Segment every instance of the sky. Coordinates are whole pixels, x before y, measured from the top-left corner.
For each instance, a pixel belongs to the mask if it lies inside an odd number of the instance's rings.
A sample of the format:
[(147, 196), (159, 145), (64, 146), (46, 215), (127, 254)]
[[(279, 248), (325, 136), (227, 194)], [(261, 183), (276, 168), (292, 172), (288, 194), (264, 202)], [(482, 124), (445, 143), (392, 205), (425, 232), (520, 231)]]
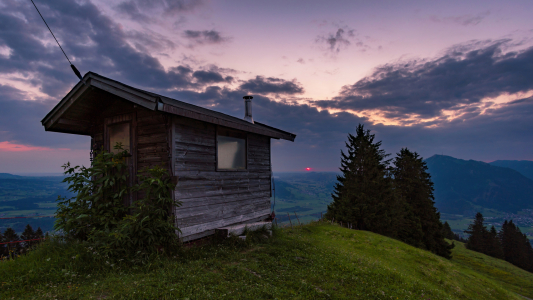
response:
[[(358, 124), (364, 124), (392, 157), (405, 146), (425, 158), (438, 154), (489, 162), (496, 160), (533, 160), (533, 32), (533, 1), (340, 1), (140, 0), (110, 1), (34, 0), (74, 65), (84, 74), (91, 71), (132, 86), (241, 118), (245, 116), (242, 95), (253, 95), (253, 120), (297, 134), (296, 141), (272, 140), (273, 172), (303, 171), (307, 168), (316, 171), (337, 171), (348, 134), (353, 133)], [(78, 81), (53, 38), (29, 0), (0, 0), (0, 173), (61, 173), (63, 163), (89, 166), (90, 137), (46, 132), (40, 122)]]

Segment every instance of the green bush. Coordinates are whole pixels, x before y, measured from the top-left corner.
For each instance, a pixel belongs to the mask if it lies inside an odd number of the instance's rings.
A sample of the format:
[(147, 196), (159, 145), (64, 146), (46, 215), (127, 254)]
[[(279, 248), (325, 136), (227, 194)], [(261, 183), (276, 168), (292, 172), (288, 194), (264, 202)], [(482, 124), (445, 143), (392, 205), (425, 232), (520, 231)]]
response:
[[(172, 199), (171, 192), (175, 186), (168, 175), (167, 170), (159, 166), (149, 169), (145, 168), (139, 171), (138, 178), (139, 183), (129, 186), (129, 175), (127, 159), (130, 155), (118, 144), (114, 147), (120, 152), (114, 153), (101, 150), (94, 159), (90, 168), (76, 166), (72, 168), (68, 162), (63, 167), (67, 176), (63, 181), (69, 183), (69, 191), (76, 193), (75, 197), (69, 199), (58, 197), (59, 202), (56, 217), (55, 229), (63, 233), (66, 239), (85, 242), (96, 249), (107, 258), (128, 258), (135, 257), (140, 259), (156, 252), (174, 252), (180, 244), (175, 232), (180, 230), (175, 226), (172, 214), (172, 207), (182, 204)], [(127, 205), (130, 193), (137, 193), (140, 198), (131, 205)]]

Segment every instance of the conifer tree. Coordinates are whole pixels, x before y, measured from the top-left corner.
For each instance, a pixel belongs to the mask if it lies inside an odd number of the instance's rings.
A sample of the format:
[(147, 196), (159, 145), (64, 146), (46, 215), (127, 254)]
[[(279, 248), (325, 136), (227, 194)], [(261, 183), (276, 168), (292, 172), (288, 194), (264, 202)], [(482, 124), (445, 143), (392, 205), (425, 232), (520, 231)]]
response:
[(511, 263), (516, 265), (517, 262), (519, 242), (516, 238), (516, 227), (511, 219), (510, 221), (505, 220), (503, 224), (499, 234), (502, 245), (505, 260)]
[(332, 195), (333, 201), (329, 206), (325, 217), (346, 223), (351, 223), (356, 229), (372, 231), (384, 235), (394, 237), (396, 233), (395, 218), (397, 214), (397, 204), (392, 191), (392, 182), (388, 170), (389, 160), (384, 160), (388, 155), (381, 148), (381, 142), (374, 142), (375, 136), (365, 129), (360, 123), (356, 129), (356, 135), (349, 134), (346, 144), (347, 152), (341, 151), (341, 167), (342, 175), (336, 177), (338, 181), (335, 186)]
[(2, 243), (4, 243), (4, 238), (2, 232), (0, 231), (0, 255), (0, 259), (5, 256), (6, 256), (6, 246), (5, 244), (1, 244)]
[(475, 217), (474, 222), (468, 226), (468, 230), (464, 231), (471, 236), (467, 239), (466, 248), (477, 252), (486, 253), (487, 244), (486, 237), (488, 236), (488, 232), (484, 223), (484, 219), (481, 213), (479, 211)]
[(493, 257), (500, 259), (504, 259), (504, 256), (502, 246), (496, 230), (494, 226), (493, 225), (488, 233), (487, 231), (487, 245), (486, 254)]
[(451, 249), (455, 246), (447, 243), (444, 239), (443, 230), (443, 226), (440, 220), (440, 215), (434, 205), (433, 184), (425, 162), (416, 152), (412, 152), (406, 148), (402, 148), (394, 160), (395, 166), (392, 171), (394, 182), (394, 189), (399, 200), (403, 203), (406, 209), (399, 225), (402, 229), (399, 233), (398, 238), (417, 247), (419, 243), (426, 249), (436, 254), (447, 258), (451, 258)]
[[(9, 227), (4, 232), (4, 242), (11, 242), (20, 241), (19, 237), (16, 233), (13, 228)], [(7, 256), (11, 256), (12, 255), (17, 254), (20, 247), (19, 243), (8, 243), (7, 246)]]
[[(33, 229), (30, 224), (27, 224), (25, 228), (25, 229), (21, 235), (21, 240), (30, 240), (35, 239), (35, 233)], [(28, 242), (24, 242), (24, 246), (27, 248), (31, 247), (31, 245), (36, 244), (32, 241), (26, 241)]]
[(42, 239), (44, 237), (42, 229), (39, 226), (38, 228), (35, 232), (34, 237), (36, 239)]
[(451, 229), (451, 228), (448, 222), (446, 221), (443, 225), (443, 234), (445, 238), (452, 240), (456, 239), (455, 235)]

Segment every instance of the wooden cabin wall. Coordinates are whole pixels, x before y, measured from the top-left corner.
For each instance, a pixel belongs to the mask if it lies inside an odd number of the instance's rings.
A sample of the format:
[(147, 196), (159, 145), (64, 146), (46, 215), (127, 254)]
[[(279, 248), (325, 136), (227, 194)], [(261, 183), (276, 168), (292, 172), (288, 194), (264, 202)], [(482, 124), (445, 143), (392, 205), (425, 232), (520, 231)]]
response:
[(99, 117), (95, 121), (91, 133), (93, 151), (96, 152), (105, 145), (104, 122), (106, 118), (111, 118), (119, 121), (122, 116), (134, 114), (131, 120), (133, 131), (132, 149), (135, 153), (134, 157), (137, 160), (133, 172), (135, 173), (145, 167), (150, 168), (159, 165), (169, 170), (169, 174), (171, 174), (170, 157), (170, 147), (171, 117), (166, 114), (136, 106), (123, 100), (115, 100), (116, 102), (106, 110), (100, 113)]
[(181, 231), (180, 237), (184, 241), (190, 240), (213, 234), (215, 229), (230, 225), (263, 220), (270, 214), (270, 189), (271, 185), (270, 150), (270, 137), (249, 133), (247, 137), (247, 171), (216, 171), (216, 125), (186, 118), (174, 117), (173, 128), (173, 161), (174, 175), (178, 177), (178, 183), (175, 192), (175, 199), (181, 201), (182, 205), (175, 209), (177, 224)]
[(150, 168), (159, 165), (168, 169), (171, 173), (170, 162), (170, 134), (171, 124), (170, 126), (171, 117), (160, 112), (152, 111), (143, 108), (137, 110), (137, 169), (140, 170), (145, 167)]

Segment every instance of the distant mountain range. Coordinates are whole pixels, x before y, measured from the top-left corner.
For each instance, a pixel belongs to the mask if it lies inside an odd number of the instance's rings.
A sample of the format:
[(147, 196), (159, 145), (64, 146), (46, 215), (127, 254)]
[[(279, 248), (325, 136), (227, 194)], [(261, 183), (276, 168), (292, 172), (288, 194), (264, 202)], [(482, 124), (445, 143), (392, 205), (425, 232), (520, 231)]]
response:
[(476, 210), (476, 206), (507, 212), (515, 213), (523, 209), (533, 208), (533, 180), (517, 170), (528, 173), (533, 162), (525, 161), (496, 161), (492, 163), (487, 163), (471, 160), (464, 160), (442, 155), (435, 155), (425, 160), (435, 188), (435, 204), (440, 212), (452, 214), (469, 214)]
[(533, 161), (521, 160), (499, 160), (492, 162), (489, 164), (496, 166), (509, 168), (517, 171), (528, 178), (533, 180)]
[(23, 179), (24, 177), (25, 176), (20, 176), (7, 173), (0, 173), (0, 179)]

